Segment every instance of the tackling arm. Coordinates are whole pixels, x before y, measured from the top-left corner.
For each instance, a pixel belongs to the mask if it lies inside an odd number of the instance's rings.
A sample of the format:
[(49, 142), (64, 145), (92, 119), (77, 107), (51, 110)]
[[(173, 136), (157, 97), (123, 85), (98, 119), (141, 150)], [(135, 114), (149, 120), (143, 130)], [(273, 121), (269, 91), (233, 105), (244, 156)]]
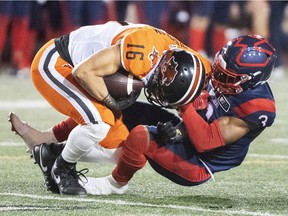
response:
[(188, 135), (197, 151), (202, 152), (209, 151), (222, 146), (227, 145), (236, 141), (241, 138), (249, 132), (249, 128), (247, 124), (243, 120), (233, 117), (222, 117), (216, 120), (209, 124), (197, 113), (192, 105), (188, 104), (182, 111), (182, 115), (183, 121), (187, 131)]

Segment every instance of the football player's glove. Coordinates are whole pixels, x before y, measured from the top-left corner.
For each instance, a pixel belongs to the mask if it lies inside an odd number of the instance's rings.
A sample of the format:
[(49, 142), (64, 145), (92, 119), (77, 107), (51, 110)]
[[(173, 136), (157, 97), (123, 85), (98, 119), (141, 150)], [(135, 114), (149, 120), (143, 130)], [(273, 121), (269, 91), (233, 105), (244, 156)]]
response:
[(174, 142), (172, 143), (178, 142), (182, 140), (187, 138), (187, 134), (183, 122), (181, 122), (177, 125), (175, 126), (174, 127), (170, 120), (169, 122), (164, 123), (160, 122), (158, 122), (157, 127), (157, 131), (160, 141), (163, 145), (170, 143)]
[(139, 96), (141, 91), (132, 91), (129, 96), (125, 97), (127, 98), (121, 98), (123, 99), (116, 100), (109, 94), (104, 98), (103, 102), (107, 107), (113, 111), (120, 111), (127, 108), (128, 107), (134, 103), (136, 103), (135, 102)]

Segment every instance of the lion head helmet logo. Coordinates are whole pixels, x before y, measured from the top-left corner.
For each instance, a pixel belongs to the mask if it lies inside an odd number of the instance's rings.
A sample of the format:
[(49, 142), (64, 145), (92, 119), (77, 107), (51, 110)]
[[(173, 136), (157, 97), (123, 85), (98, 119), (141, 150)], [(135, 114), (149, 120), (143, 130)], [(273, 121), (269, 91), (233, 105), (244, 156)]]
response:
[(175, 60), (175, 57), (173, 56), (166, 56), (169, 58), (164, 58), (169, 60), (164, 60), (163, 64), (160, 67), (161, 69), (160, 74), (161, 72), (161, 77), (160, 84), (163, 85), (169, 86), (174, 80), (178, 72), (177, 68), (178, 64)]

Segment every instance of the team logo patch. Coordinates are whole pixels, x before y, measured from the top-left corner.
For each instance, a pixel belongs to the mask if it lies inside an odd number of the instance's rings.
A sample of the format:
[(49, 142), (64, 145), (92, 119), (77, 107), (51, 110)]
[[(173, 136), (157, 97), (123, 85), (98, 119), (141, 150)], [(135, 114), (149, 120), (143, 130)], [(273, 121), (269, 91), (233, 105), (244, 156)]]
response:
[(230, 108), (231, 105), (230, 104), (224, 95), (220, 95), (218, 98), (218, 101), (222, 109), (226, 112), (228, 112)]
[(178, 72), (177, 67), (178, 67), (178, 63), (175, 61), (175, 57), (173, 55), (168, 61), (164, 62), (161, 66), (161, 77), (160, 84), (163, 85), (169, 86), (174, 80)]
[(150, 61), (150, 65), (152, 69), (156, 64), (160, 56), (159, 55), (158, 49), (157, 51), (155, 47), (154, 46), (152, 52), (149, 53), (148, 58)]

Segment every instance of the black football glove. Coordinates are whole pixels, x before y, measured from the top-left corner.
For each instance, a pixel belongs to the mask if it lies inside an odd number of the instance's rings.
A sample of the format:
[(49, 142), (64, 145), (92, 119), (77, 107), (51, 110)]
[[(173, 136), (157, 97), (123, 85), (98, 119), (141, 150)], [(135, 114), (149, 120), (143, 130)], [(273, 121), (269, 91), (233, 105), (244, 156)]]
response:
[(160, 140), (163, 145), (165, 145), (172, 142), (177, 142), (187, 137), (187, 134), (183, 122), (180, 122), (178, 125), (174, 126), (173, 125), (171, 122), (161, 123), (163, 122), (158, 122), (157, 127), (157, 132)]
[(158, 122), (157, 125), (157, 132), (161, 143), (165, 145), (171, 142), (172, 142), (172, 138), (176, 136), (176, 129), (171, 122), (161, 123), (163, 122)]
[(137, 91), (132, 91), (129, 96), (125, 97), (127, 98), (121, 98), (123, 99), (116, 100), (109, 94), (103, 99), (103, 103), (110, 109), (113, 111), (120, 111), (125, 109), (134, 103), (136, 103), (135, 102), (139, 96), (141, 91), (135, 92)]

